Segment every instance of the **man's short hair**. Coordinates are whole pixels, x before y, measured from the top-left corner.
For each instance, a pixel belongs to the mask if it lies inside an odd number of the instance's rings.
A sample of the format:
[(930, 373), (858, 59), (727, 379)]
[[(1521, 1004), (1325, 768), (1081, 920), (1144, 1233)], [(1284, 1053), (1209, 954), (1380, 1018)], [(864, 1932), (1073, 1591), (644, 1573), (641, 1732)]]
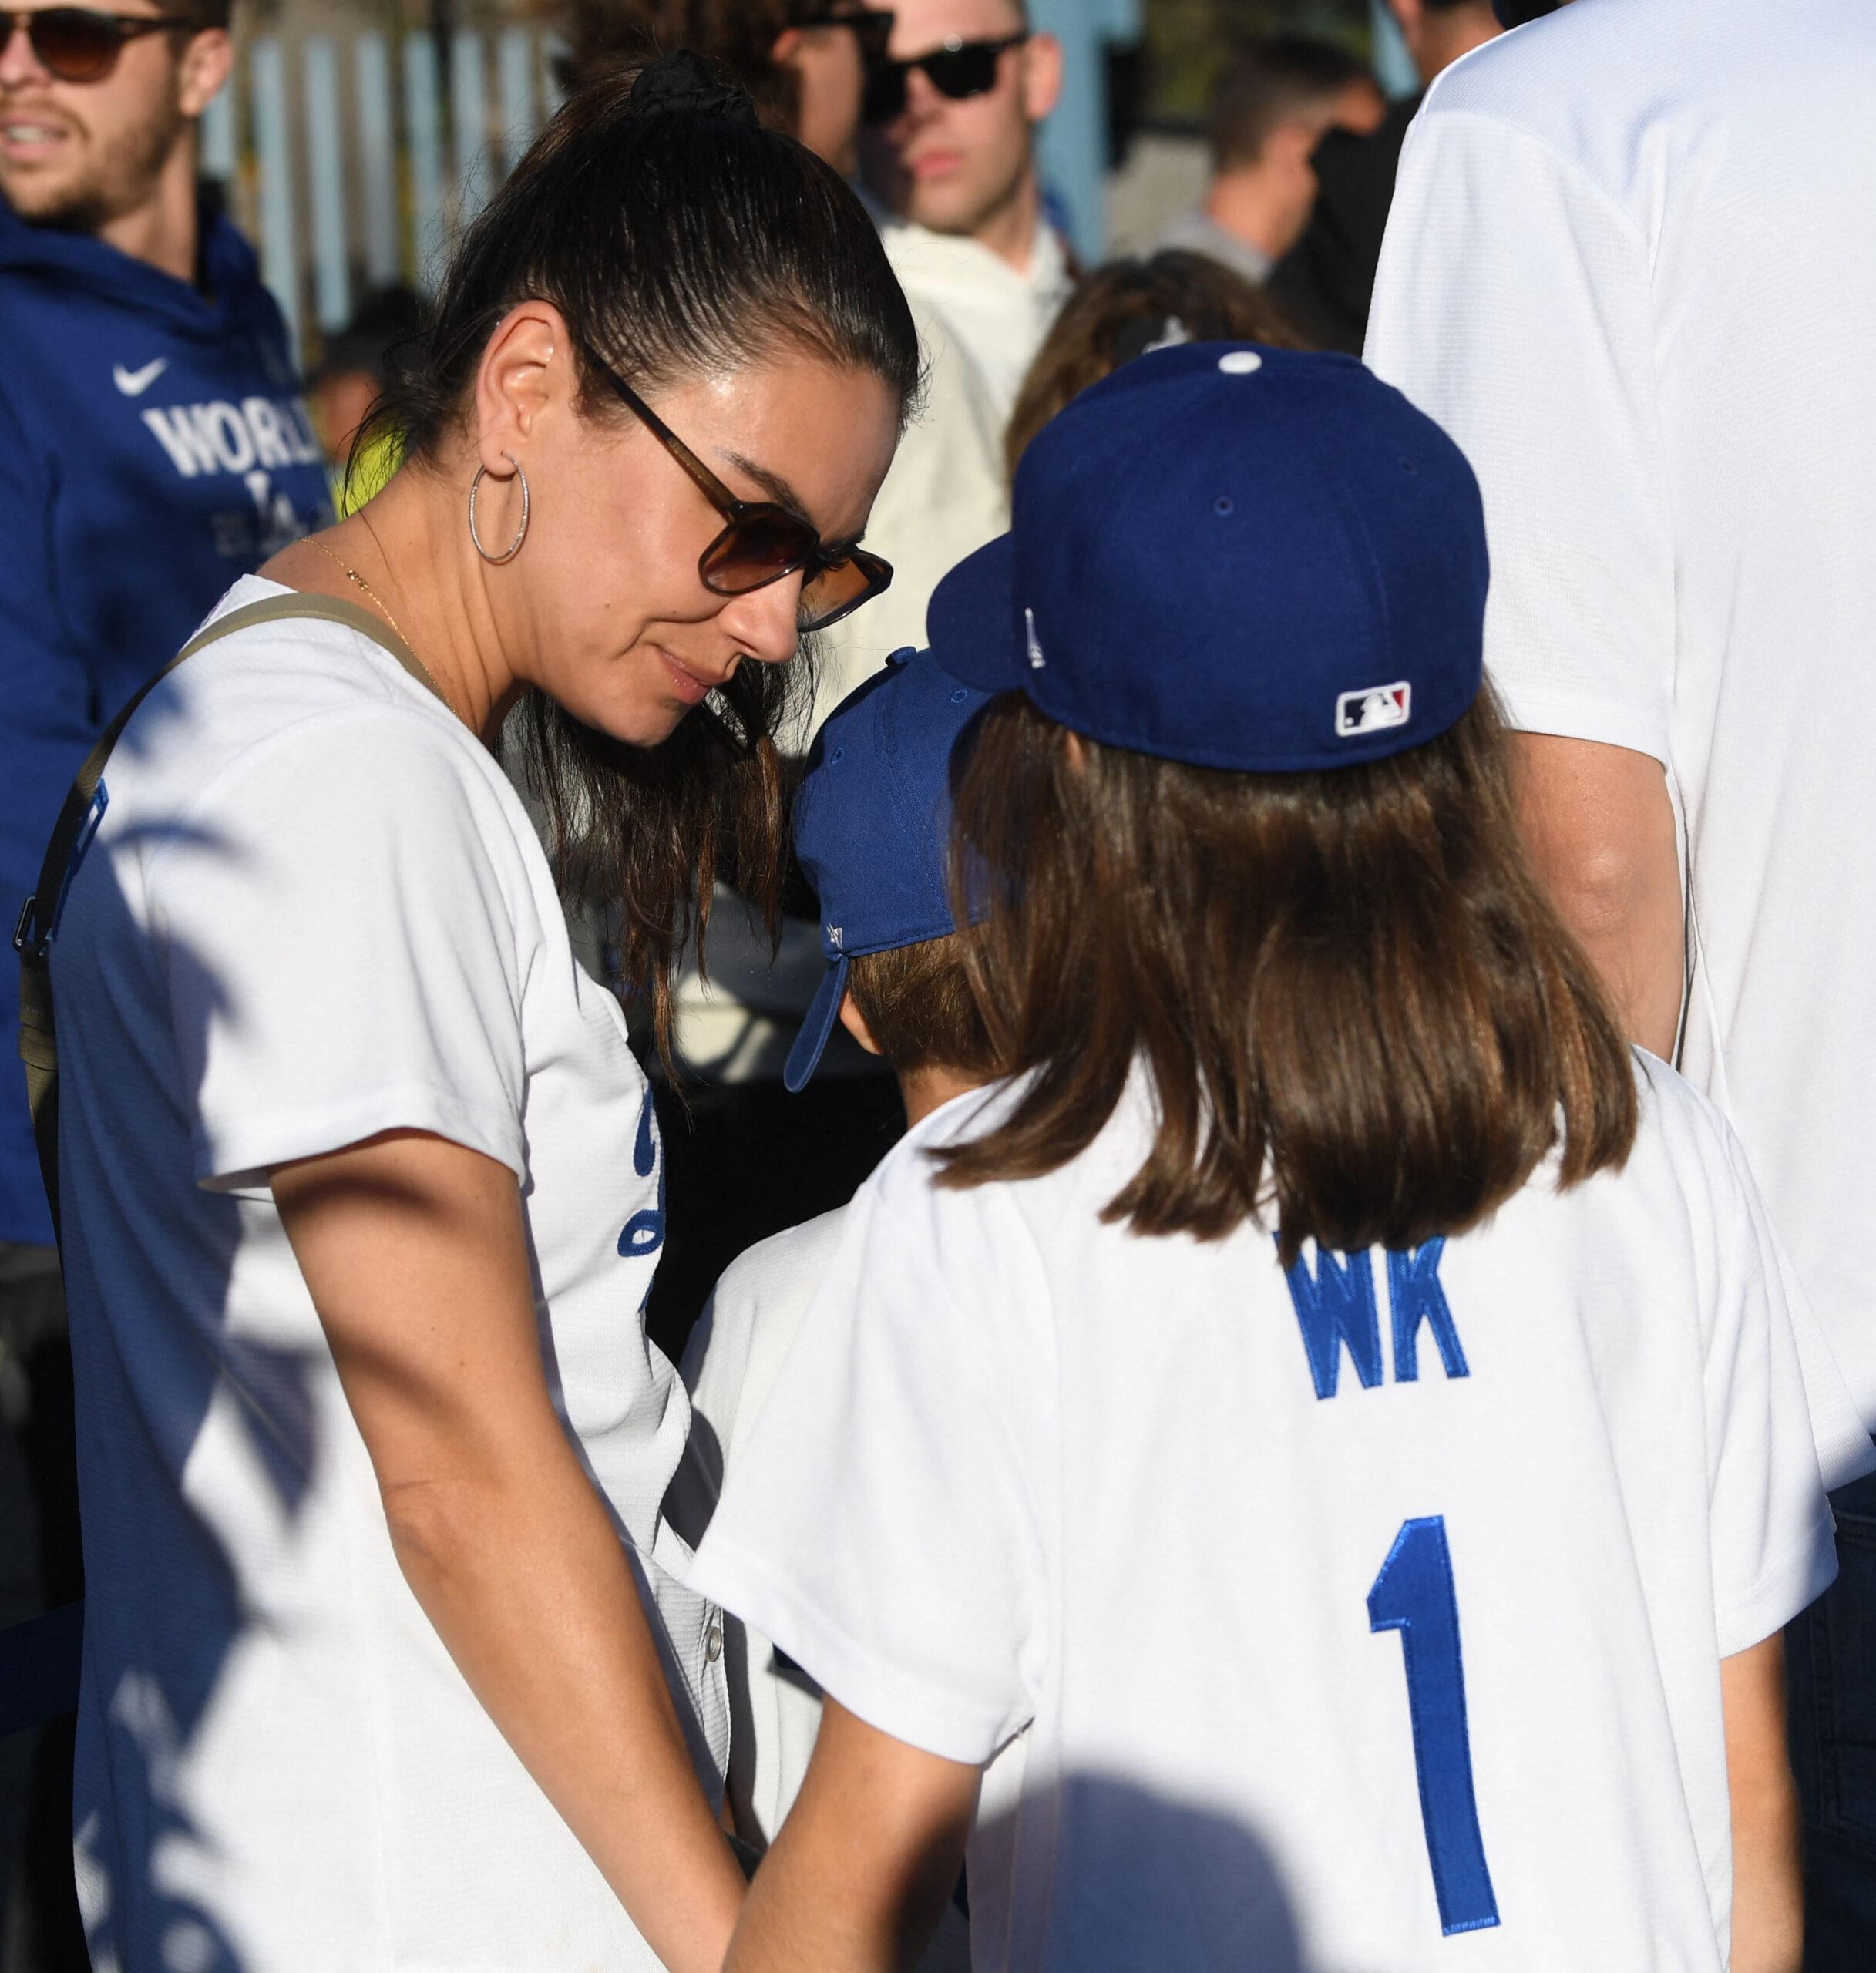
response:
[(1255, 163), (1276, 129), (1333, 99), (1352, 85), (1373, 77), (1361, 59), (1335, 43), (1302, 35), (1279, 35), (1250, 43), (1230, 70), (1214, 99), (1209, 129), (1215, 168), (1225, 170)]
[(948, 1069), (989, 1079), (997, 1073), (994, 1049), (971, 990), (958, 936), (952, 935), (849, 958), (846, 986), (875, 1043), (893, 1070), (900, 1074), (932, 1068)]
[(213, 29), (227, 30), (230, 25), (234, 0), (180, 0), (170, 11), (187, 23), (191, 31), (198, 32)]

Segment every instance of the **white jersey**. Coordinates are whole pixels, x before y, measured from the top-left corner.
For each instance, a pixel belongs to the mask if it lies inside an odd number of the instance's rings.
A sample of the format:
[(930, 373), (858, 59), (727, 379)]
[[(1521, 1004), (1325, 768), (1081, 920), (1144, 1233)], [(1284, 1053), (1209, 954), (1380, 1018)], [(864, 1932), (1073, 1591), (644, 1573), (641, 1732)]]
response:
[(1860, 704), (1876, 660), (1876, 395), (1866, 373), (1876, 321), (1876, 7), (1830, 0), (1581, 0), (1464, 57), (1435, 81), (1406, 143), (1370, 322), (1367, 360), (1452, 434), (1481, 480), (1491, 561), (1486, 662), (1520, 727), (1636, 750), (1663, 762), (1683, 832), (1694, 960), (1682, 1066), (1732, 1117), (1868, 1422), (1876, 1426), (1876, 1336), (1859, 1240), (1876, 1188), (1876, 1034), (1867, 987), (1876, 969), (1876, 886), (1859, 875), (1861, 845), (1876, 833), (1876, 780)]
[[(521, 1184), (553, 1398), (656, 1602), (676, 1696), (706, 1781), (728, 1748), (714, 1611), (678, 1581), (690, 1558), (660, 1510), (689, 1426), (684, 1390), (644, 1335), (640, 1312), (664, 1236), (663, 1155), (653, 1108), (616, 1002), (577, 966), (546, 860), (522, 805), (489, 754), (379, 646), (345, 626), (304, 620), (243, 630), (190, 659), (152, 694), (115, 751), (52, 947), (62, 1060), (62, 1182), (88, 1590), (76, 1789), (79, 1887), (99, 1973), (198, 1965), (274, 1973), (372, 1967), (446, 1973), (549, 1973), (657, 1965), (601, 1875), (479, 1706), (407, 1585), (392, 1550), (374, 1471), (271, 1197), (267, 1170), (399, 1128), (433, 1132), (499, 1161)], [(287, 593), (250, 577), (223, 607)]]
[[(692, 1440), (702, 1471), (720, 1486), (724, 1474), (736, 1467), (815, 1292), (834, 1258), (848, 1208), (840, 1208), (762, 1241), (744, 1253), (725, 1271), (688, 1341), (681, 1370), (692, 1406)], [(810, 1679), (778, 1655), (765, 1633), (728, 1617), (725, 1655), (735, 1723), (728, 1781), (740, 1828), (772, 1842), (798, 1793), (819, 1726), (820, 1692)]]
[(1559, 1195), (1542, 1172), (1481, 1229), (1407, 1253), (1306, 1254), (1286, 1276), (1269, 1233), (1248, 1225), (1224, 1241), (1139, 1238), (1099, 1217), (1151, 1140), (1150, 1094), (1138, 1079), (1091, 1150), (1047, 1178), (957, 1192), (934, 1186), (926, 1147), (971, 1127), (995, 1097), (948, 1105), (896, 1146), (849, 1208), (838, 1254), (699, 1551), (692, 1582), (761, 1628), (847, 1707), (890, 1735), (952, 1760), (979, 1763), (1024, 1733), (1019, 1784), (981, 1809), (970, 1857), (977, 1969), (1273, 1968), (1389, 1973), (1467, 1965), (1525, 1973), (1719, 1973), (1726, 1955), (1732, 1871), (1718, 1660), (1762, 1640), (1822, 1591), (1836, 1566), (1813, 1431), (1838, 1453), (1858, 1427), (1826, 1357), (1810, 1396), (1764, 1213), (1724, 1123), (1669, 1070), (1642, 1057), (1640, 1135), (1627, 1167)]
[[(681, 1370), (692, 1404), (692, 1443), (698, 1469), (714, 1490), (739, 1460), (813, 1299), (835, 1258), (848, 1208), (840, 1208), (767, 1239), (745, 1252), (724, 1272), (687, 1346)], [(726, 1615), (725, 1659), (734, 1730), (728, 1780), (739, 1829), (767, 1844), (775, 1838), (800, 1790), (818, 1734), (822, 1711), (820, 1689), (761, 1631)], [(950, 1903), (920, 1964), (920, 1973), (968, 1973), (970, 1955), (962, 1913)]]

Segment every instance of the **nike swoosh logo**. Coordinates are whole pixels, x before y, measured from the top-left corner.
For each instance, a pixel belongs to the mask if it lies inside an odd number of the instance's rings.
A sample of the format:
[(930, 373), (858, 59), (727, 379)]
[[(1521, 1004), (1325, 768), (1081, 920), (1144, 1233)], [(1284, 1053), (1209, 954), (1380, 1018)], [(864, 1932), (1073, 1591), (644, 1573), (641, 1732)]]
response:
[(141, 395), (168, 367), (169, 358), (159, 358), (134, 371), (126, 369), (121, 364), (114, 366), (113, 374), (116, 388), (124, 395), (133, 398)]

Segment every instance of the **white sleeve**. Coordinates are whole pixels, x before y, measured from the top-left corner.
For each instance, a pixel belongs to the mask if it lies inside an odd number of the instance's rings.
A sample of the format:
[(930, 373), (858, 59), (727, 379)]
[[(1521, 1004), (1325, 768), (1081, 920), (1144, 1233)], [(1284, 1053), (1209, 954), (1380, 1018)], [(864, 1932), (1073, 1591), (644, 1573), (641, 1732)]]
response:
[(257, 1184), (271, 1165), (338, 1149), (395, 1128), (431, 1132), (484, 1153), (526, 1178), (522, 1122), (525, 1079), (516, 909), (529, 908), (513, 836), (494, 792), (415, 710), (376, 707), (294, 725), (230, 767), (151, 859), (147, 880), (151, 919), (164, 966), (199, 1183)]
[(742, 1456), (732, 1470), (693, 1571), (693, 1585), (770, 1637), (842, 1706), (893, 1737), (955, 1761), (983, 1763), (1032, 1716), (1046, 1605), (1033, 1432), (1023, 1423), (1046, 1408), (1047, 1391), (1023, 1353), (1047, 1296), (1025, 1232), (987, 1191), (937, 1194), (903, 1151), (891, 1185), (865, 1189), (853, 1206), (836, 1256)]
[(1518, 728), (1634, 749), (1666, 762), (1676, 652), (1675, 557), (1659, 427), (1647, 253), (1627, 217), (1601, 190), (1538, 139), (1478, 113), (1441, 109), (1436, 96), (1409, 131), (1379, 267), (1365, 354), (1368, 365), (1442, 425), (1466, 454), (1481, 485), (1491, 569), (1484, 637), (1487, 667)]
[(1720, 1655), (1727, 1656), (1761, 1642), (1821, 1595), (1837, 1575), (1834, 1528), (1819, 1466), (1806, 1381), (1769, 1218), (1731, 1129), (1715, 1115), (1713, 1125), (1724, 1139), (1725, 1161), (1712, 1161), (1720, 1181), (1712, 1202), (1721, 1255), (1706, 1341), (1705, 1373), (1713, 1576)]

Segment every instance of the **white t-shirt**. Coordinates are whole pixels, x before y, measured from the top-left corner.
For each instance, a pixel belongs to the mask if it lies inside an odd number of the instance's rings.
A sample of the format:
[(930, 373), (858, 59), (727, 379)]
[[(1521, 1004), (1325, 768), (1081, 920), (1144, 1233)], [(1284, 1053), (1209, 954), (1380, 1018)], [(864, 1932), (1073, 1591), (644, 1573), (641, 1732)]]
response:
[[(970, 1860), (976, 1968), (1440, 1969), (1458, 1959), (1442, 1931), (1468, 1928), (1467, 1965), (1526, 1973), (1718, 1973), (1727, 1938), (1732, 1868), (1717, 1662), (1774, 1632), (1831, 1580), (1836, 1564), (1804, 1376), (1764, 1213), (1726, 1125), (1672, 1071), (1639, 1057), (1642, 1124), (1628, 1166), (1559, 1196), (1542, 1173), (1483, 1228), (1406, 1256), (1306, 1255), (1293, 1280), (1255, 1226), (1220, 1241), (1140, 1238), (1099, 1218), (1150, 1138), (1150, 1097), (1138, 1080), (1089, 1152), (1047, 1178), (956, 1192), (935, 1187), (923, 1151), (985, 1113), (967, 1101), (930, 1118), (894, 1148), (849, 1208), (837, 1255), (699, 1550), (692, 1581), (772, 1637), (844, 1705), (892, 1736), (952, 1760), (981, 1763), (1027, 1728), (1026, 1763), (1015, 1795), (980, 1809)], [(1838, 1450), (1858, 1424), (1826, 1362), (1813, 1397), (1820, 1436)]]
[[(657, 1965), (603, 1879), (472, 1695), (399, 1571), (368, 1455), (271, 1195), (267, 1170), (401, 1127), (436, 1133), (506, 1164), (523, 1187), (544, 1355), (556, 1406), (661, 1613), (668, 1662), (706, 1786), (714, 1788), (728, 1741), (716, 1612), (675, 1578), (690, 1559), (659, 1506), (689, 1428), (682, 1385), (646, 1338), (640, 1313), (664, 1235), (663, 1155), (649, 1096), (615, 1001), (578, 968), (539, 841), (496, 761), (386, 651), (346, 627), (309, 621), (244, 630), (190, 659), (151, 694), (108, 765), (102, 815), (69, 889), (52, 950), (62, 1058), (61, 1171), (89, 1589), (75, 1810), (80, 1894), (99, 1968), (237, 1965), (251, 1973), (372, 1967), (433, 1973), (539, 1973)], [(287, 593), (250, 577), (222, 608)]]
[(1868, 988), (1876, 967), (1876, 886), (1854, 876), (1876, 825), (1876, 781), (1861, 714), (1876, 656), (1876, 398), (1866, 372), (1876, 321), (1876, 9), (1838, 0), (1582, 0), (1474, 52), (1436, 80), (1407, 139), (1370, 318), (1367, 358), (1449, 430), (1481, 479), (1492, 565), (1487, 663), (1521, 727), (1634, 749), (1663, 762), (1683, 831), (1696, 960), (1683, 1065), (1733, 1118), (1867, 1420), (1876, 1424), (1876, 1333), (1858, 1239), (1876, 1192), (1876, 1031)]
[(990, 407), (999, 430), (1006, 424), (1029, 366), (1073, 287), (1073, 278), (1061, 240), (1047, 220), (1039, 220), (1027, 264), (1022, 271), (970, 236), (942, 234), (903, 220), (888, 220), (881, 230), (889, 260), (916, 308), (929, 309), (950, 328), (988, 389)]

